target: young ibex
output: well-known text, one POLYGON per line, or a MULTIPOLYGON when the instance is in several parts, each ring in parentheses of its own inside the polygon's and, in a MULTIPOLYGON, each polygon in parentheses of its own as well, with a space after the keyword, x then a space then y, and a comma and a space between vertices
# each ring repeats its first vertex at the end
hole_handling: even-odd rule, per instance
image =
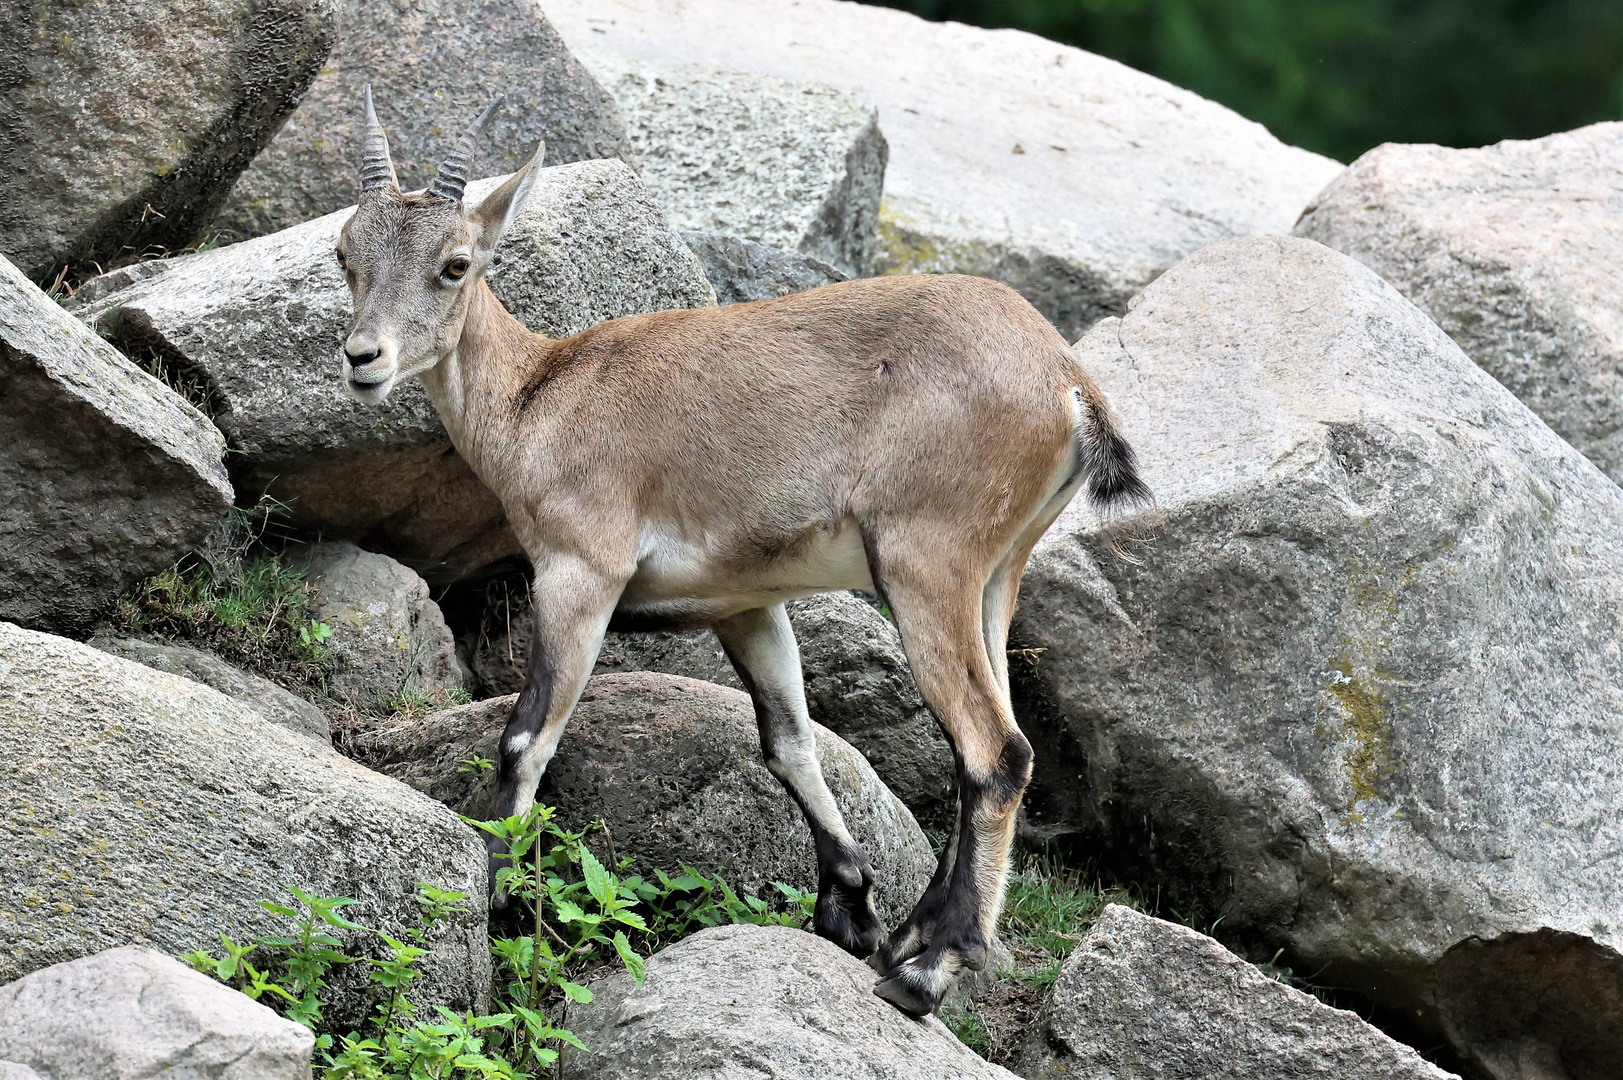
POLYGON ((525 683, 502 736, 494 815, 524 813, 591 671, 605 631, 712 627, 754 701, 766 764, 799 805, 813 834, 819 870, 815 931, 861 958, 876 953, 877 994, 915 1016, 933 1012, 957 971, 985 965, 1003 894, 1016 812, 1033 756, 1011 713, 1005 641, 1022 572, 1035 543, 1085 482, 1099 505, 1147 497, 1106 403, 1058 333, 1011 288, 971 276, 919 276, 853 280, 761 303, 621 317, 560 341, 529 332, 495 298, 482 276, 537 175, 541 151, 473 209, 461 204, 477 135, 500 98, 472 126, 426 190, 402 193, 368 92, 361 197, 337 247, 354 300, 354 324, 344 346, 343 387, 362 403, 382 402, 401 379, 420 377, 457 449, 498 497, 534 566, 535 635, 525 683), (827 590, 876 590, 893 612, 917 686, 954 747, 959 788, 957 829, 917 906, 885 942, 870 897, 872 864, 848 831, 819 770, 786 601, 827 590))

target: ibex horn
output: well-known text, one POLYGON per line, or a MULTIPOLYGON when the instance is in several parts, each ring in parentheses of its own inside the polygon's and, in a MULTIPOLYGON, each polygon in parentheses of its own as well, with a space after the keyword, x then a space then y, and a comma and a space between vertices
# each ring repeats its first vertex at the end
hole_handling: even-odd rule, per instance
POLYGON ((398 182, 390 154, 387 137, 376 115, 369 83, 365 90, 366 126, 364 158, 361 170, 361 192, 367 192, 391 189, 398 190, 398 182))
POLYGON ((431 194, 460 204, 469 178, 472 159, 477 140, 484 126, 504 100, 504 95, 497 95, 487 106, 479 117, 466 131, 451 154, 440 168, 429 189, 431 194))

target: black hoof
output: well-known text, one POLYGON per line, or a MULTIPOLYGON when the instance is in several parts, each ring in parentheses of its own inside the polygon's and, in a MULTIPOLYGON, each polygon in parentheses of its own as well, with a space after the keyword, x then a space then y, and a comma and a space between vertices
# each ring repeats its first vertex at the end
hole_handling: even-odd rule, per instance
POLYGON ((874 988, 874 994, 915 1018, 924 1018, 937 1010, 941 998, 918 985, 905 970, 899 970, 878 983, 874 988))
POLYGON ((829 885, 820 893, 814 912, 814 929, 817 934, 833 942, 860 960, 874 953, 883 935, 883 930, 873 906, 869 887, 866 883, 855 888, 835 883, 829 885))

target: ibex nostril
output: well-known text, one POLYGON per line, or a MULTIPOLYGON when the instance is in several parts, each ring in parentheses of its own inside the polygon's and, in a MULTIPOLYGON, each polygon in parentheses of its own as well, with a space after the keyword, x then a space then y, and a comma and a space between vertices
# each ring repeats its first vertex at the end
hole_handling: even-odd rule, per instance
POLYGON ((352 352, 347 347, 344 351, 346 358, 352 367, 361 367, 379 358, 379 350, 375 349, 365 352, 352 352))

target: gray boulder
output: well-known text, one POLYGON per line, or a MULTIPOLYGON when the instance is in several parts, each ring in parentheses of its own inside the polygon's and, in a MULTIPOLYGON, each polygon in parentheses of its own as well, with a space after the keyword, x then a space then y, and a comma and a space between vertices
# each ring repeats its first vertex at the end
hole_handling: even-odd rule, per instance
POLYGON ((182 645, 131 638, 97 637, 88 643, 104 652, 207 685, 248 707, 269 722, 326 743, 332 742, 329 719, 318 707, 271 681, 237 668, 211 653, 182 645))
MULTIPOLYGON (((840 735, 863 754, 883 782, 911 811, 934 821, 953 808, 955 782, 951 749, 915 687, 896 628, 874 608, 852 593, 836 592, 796 601, 788 605, 800 650, 809 713, 813 720, 840 735)), ((742 686, 714 635, 708 629, 671 633, 606 635, 595 670, 599 672, 661 671, 736 688, 742 686)), ((512 612, 502 609, 474 645, 470 665, 485 694, 509 694, 521 689, 532 634, 527 592, 517 591, 512 612)))
POLYGON ((548 165, 627 155, 626 132, 613 99, 571 55, 534 0, 483 0, 475 6, 450 0, 341 0, 336 48, 295 112, 242 176, 214 225, 256 236, 292 226, 353 204, 357 191, 356 171, 363 130, 363 91, 370 82, 401 183, 409 189, 426 185, 462 130, 498 91, 508 99, 484 131, 479 151, 480 165, 493 173, 512 172, 524 163, 544 138, 548 165))
MULTIPOLYGON (((398 388, 384 407, 360 406, 339 388, 339 348, 349 325, 351 300, 332 252, 349 209, 268 236, 177 260, 165 271, 101 293, 77 309, 79 315, 128 348, 153 349, 207 380, 221 407, 214 418, 234 449, 230 461, 238 487, 256 494, 267 491, 290 505, 294 521, 333 539, 355 539, 411 565, 437 586, 520 551, 499 503, 454 451, 424 389, 415 380, 398 388)), ((520 217, 510 229, 488 278, 498 297, 532 330, 564 337, 607 319, 651 310, 709 305, 714 297, 697 261, 626 164, 617 161, 594 161, 543 169, 520 217)), ((469 185, 473 205, 500 181, 486 180, 469 185)))
POLYGON ((1261 127, 1210 101, 1109 60, 1021 32, 936 23, 872 5, 813 0, 763 7, 753 0, 689 0, 680 4, 652 4, 639 0, 549 0, 548 15, 572 47, 612 50, 667 72, 695 64, 831 86, 877 106, 891 152, 879 220, 875 273, 955 271, 991 276, 1016 288, 1070 338, 1102 316, 1123 311, 1127 300, 1179 259, 1212 241, 1236 235, 1287 232, 1309 200, 1343 168, 1331 160, 1282 144, 1261 127))
POLYGON ((44 1080, 33 1069, 18 1063, 7 1061, 0 1061, 0 1080, 44 1080))
MULTIPOLYGON (((155 1080, 178 1077, 210 1077, 222 1080, 309 1080, 314 1037, 310 1030, 158 951, 129 945, 42 969, 0 988, 0 1054, 59 1080, 91 1076, 104 1080, 155 1080)), ((0 1062, 0 1079, 9 1076, 0 1062)))
POLYGON ((304 567, 304 579, 311 589, 310 617, 331 627, 332 635, 324 644, 334 666, 328 683, 332 694, 365 710, 384 709, 403 691, 414 690, 427 695, 444 688, 463 689, 468 678, 458 658, 451 633, 424 580, 415 572, 390 557, 363 550, 348 542, 318 543, 292 556, 294 562, 304 567))
POLYGON ((682 236, 698 257, 706 275, 716 291, 718 304, 725 305, 775 298, 847 279, 847 275, 819 259, 802 253, 715 233, 683 232, 682 236))
POLYGON ((813 719, 834 731, 859 749, 891 790, 915 813, 937 821, 952 813, 956 793, 952 749, 915 686, 896 627, 875 608, 852 593, 829 593, 792 603, 789 609, 799 642, 809 712, 813 719))
POLYGON ((585 1080, 653 1080, 676 1076, 705 1080, 793 1080, 813 1076, 829 1080, 1012 1080, 1013 1074, 976 1056, 935 1017, 911 1019, 872 994, 875 973, 831 943, 799 930, 782 927, 728 926, 706 929, 653 955, 647 962, 645 984, 639 988, 623 971, 593 985, 594 1001, 569 1007, 567 1024, 591 1052, 564 1051, 565 1074, 585 1080))
POLYGON ((1038 1022, 1023 1048, 1018 1070, 1026 1080, 1253 1080, 1264 1077, 1274 1080, 1446 1080, 1451 1076, 1349 1012, 1331 1007, 1268 976, 1202 933, 1111 904, 1066 961, 1038 1022))
MULTIPOLYGON (((617 853, 637 855, 642 872, 658 868, 673 872, 684 862, 703 872, 719 872, 735 887, 765 898, 775 897, 774 880, 815 891, 817 878, 811 837, 800 812, 762 762, 752 705, 741 691, 658 672, 599 675, 590 680, 542 783, 537 799, 558 809, 560 821, 570 827, 586 826, 599 816, 608 824, 617 853)), ((472 759, 496 760, 498 738, 515 699, 509 696, 386 722, 355 738, 356 757, 472 817, 487 813, 493 772, 471 771, 461 763, 472 759)), ((853 835, 869 854, 875 870, 874 902, 881 919, 893 925, 911 910, 935 866, 931 848, 913 818, 851 746, 827 730, 817 728, 818 758, 829 786, 853 835)))
POLYGON ((165 567, 202 540, 228 510, 234 497, 222 462, 224 443, 208 419, 61 309, 11 264, 0 258, 0 506, 0 617, 35 627, 83 633, 130 584, 165 567))
MULTIPOLYGON (((417 923, 419 881, 470 894, 464 911, 429 932, 417 999, 462 1010, 482 1004, 489 987, 485 854, 478 835, 441 805, 271 722, 211 688, 62 639, 0 623, 0 786, 8 794, 0 806, 0 923, 0 982, 116 946, 141 943, 176 955, 197 948, 219 953, 221 932, 240 942, 288 929, 283 921, 258 908, 258 900, 292 901, 283 888, 293 884, 320 896, 358 899, 345 913, 398 938, 417 923)), ((337 974, 328 1024, 343 1031, 365 1019, 365 965, 352 965, 337 974)), ((376 937, 346 933, 351 955, 384 956, 376 937)))
POLYGON ((7 162, 7 181, 0 189, 0 252, 33 278, 50 277, 61 265, 96 260, 102 263, 153 247, 178 248, 194 242, 224 200, 236 178, 276 132, 322 67, 335 38, 336 0, 265 0, 248 6, 236 0, 137 0, 116 4, 26 0, 0 8, 0 54, 6 57, 6 75, 0 82, 0 158, 7 162))
POLYGON ((1248 944, 1279 950, 1293 968, 1406 1013, 1425 1037, 1440 1036, 1485 1076, 1602 1077, 1623 1061, 1623 878, 1602 868, 1623 843, 1623 652, 1623 492, 1459 351, 1440 329, 1364 266, 1306 239, 1267 237, 1214 243, 1159 278, 1125 317, 1099 324, 1076 351, 1111 398, 1160 506, 1159 515, 1116 524, 1146 536, 1131 562, 1109 555, 1111 533, 1078 504, 1042 540, 1027 572, 1013 638, 1046 651, 1017 669, 1019 709, 1039 763, 1030 807, 1094 845, 1108 869, 1160 892, 1163 902, 1248 944))
POLYGON ((720 71, 690 66, 658 70, 631 58, 586 47, 579 55, 618 101, 644 179, 678 229, 733 237, 812 256, 850 276, 867 273, 875 255, 876 226, 888 152, 872 103, 830 87, 738 71, 720 71))
POLYGON ((1623 257, 1623 123, 1605 123, 1532 141, 1510 141, 1479 149, 1387 144, 1365 154, 1311 203, 1294 230, 1368 264, 1447 331, 1463 350, 1616 482, 1623 482, 1623 326, 1619 318, 1617 272, 1623 257))

